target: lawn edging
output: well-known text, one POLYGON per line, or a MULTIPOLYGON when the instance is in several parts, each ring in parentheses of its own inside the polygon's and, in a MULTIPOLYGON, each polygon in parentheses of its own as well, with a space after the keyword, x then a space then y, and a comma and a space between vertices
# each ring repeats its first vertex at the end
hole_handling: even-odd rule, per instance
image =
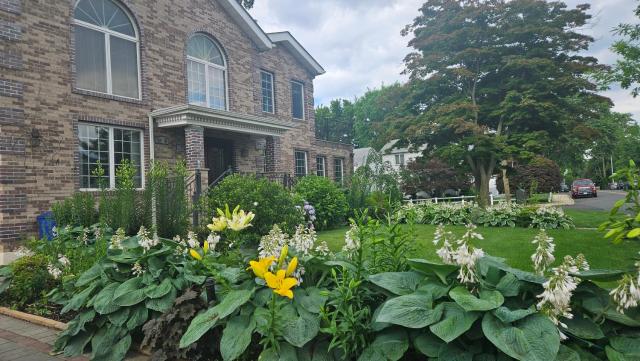
POLYGON ((0 307, 0 314, 25 321, 42 326, 62 331, 67 328, 67 324, 62 322, 31 314, 15 310, 10 309, 5 307, 0 307))

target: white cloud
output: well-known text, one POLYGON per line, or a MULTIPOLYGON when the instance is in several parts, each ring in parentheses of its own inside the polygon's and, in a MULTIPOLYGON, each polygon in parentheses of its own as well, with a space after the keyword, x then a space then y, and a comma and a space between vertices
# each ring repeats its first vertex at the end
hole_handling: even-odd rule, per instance
MULTIPOLYGON (((403 59, 411 51, 407 46, 409 39, 401 36, 400 31, 416 17, 424 0, 256 0, 255 8, 250 11, 266 32, 289 30, 324 67, 327 73, 317 78, 315 85, 316 104, 326 104, 334 98, 351 98, 362 94, 369 88, 378 87, 383 83, 387 84, 407 80, 401 73, 404 68, 403 59)), ((620 22, 638 22, 633 13, 637 2, 633 0, 591 0, 593 19, 581 31, 594 37, 595 42, 587 53, 598 58, 603 63, 613 63, 617 57, 608 50, 614 40, 612 30, 620 22)), ((616 111, 633 113, 640 120, 640 107, 636 106, 637 101, 625 90, 615 89, 604 93, 614 101, 616 111)), ((566 0, 568 7, 572 8, 589 0, 566 0)))

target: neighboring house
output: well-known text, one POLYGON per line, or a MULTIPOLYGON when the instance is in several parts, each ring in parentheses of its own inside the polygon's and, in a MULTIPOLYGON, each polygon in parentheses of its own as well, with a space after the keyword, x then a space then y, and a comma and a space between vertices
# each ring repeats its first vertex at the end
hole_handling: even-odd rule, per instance
POLYGON ((421 147, 415 151, 411 151, 409 146, 402 147, 395 145, 400 141, 397 139, 390 141, 383 146, 380 151, 382 158, 383 162, 388 163, 395 171, 399 171, 412 161, 421 156, 421 152, 425 149, 426 145, 421 147))
POLYGON ((355 171, 362 166, 366 164, 371 152, 376 152, 373 148, 369 147, 364 147, 366 148, 357 148, 353 150, 353 170, 355 171))
POLYGON ((230 166, 239 172, 302 175, 317 174, 343 182, 352 168, 352 147, 315 139, 313 79, 325 71, 289 32, 265 33, 235 0, 49 0, 45 1, 3 0, 0 5, 0 248, 33 233, 36 228, 35 217, 75 191, 96 189, 99 181, 92 173, 99 160, 106 171, 105 182, 115 185, 115 168, 126 158, 137 167, 137 186, 145 187, 145 173, 152 159, 173 162, 183 157, 191 171, 202 167, 205 186, 230 166))

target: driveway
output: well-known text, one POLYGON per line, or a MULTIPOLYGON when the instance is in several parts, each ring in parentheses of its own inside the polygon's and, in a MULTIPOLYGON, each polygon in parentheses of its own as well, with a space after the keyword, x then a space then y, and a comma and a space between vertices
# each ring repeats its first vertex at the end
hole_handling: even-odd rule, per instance
POLYGON ((620 199, 625 197, 626 192, 622 191, 600 190, 597 198, 579 198, 575 200, 575 204, 571 206, 565 206, 565 208, 586 210, 590 210, 609 211, 613 206, 616 201, 620 199))

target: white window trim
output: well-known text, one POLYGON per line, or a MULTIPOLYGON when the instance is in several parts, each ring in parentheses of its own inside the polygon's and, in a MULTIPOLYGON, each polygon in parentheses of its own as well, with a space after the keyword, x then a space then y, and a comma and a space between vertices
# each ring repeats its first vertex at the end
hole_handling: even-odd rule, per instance
MULTIPOLYGON (((75 88, 80 90, 113 96, 128 99, 136 100, 140 101, 142 92, 140 48, 139 34, 134 22, 129 13, 118 4, 114 2, 115 5, 120 7, 121 9, 129 19, 135 32, 136 36, 132 37, 125 34, 119 33, 106 28, 94 25, 74 18, 72 23, 76 26, 80 26, 103 33, 105 37, 105 45, 107 93, 95 90, 80 88, 82 87, 75 86, 75 88), (110 39, 111 36, 134 42, 136 46, 137 62, 137 71, 138 97, 134 98, 113 93, 112 87, 111 64, 110 39)), ((76 45, 75 53, 78 54, 77 43, 76 45)))
MULTIPOLYGON (((201 64, 205 66, 205 92, 206 106, 207 108, 216 109, 211 107, 209 93, 209 67, 217 68, 223 72, 224 83, 225 89, 224 110, 229 111, 229 89, 228 85, 227 64, 224 58, 222 51, 218 48, 222 56, 223 63, 226 65, 222 66, 218 64, 209 62, 187 55, 187 60, 195 62, 201 64)), ((189 80, 187 74, 187 83, 189 80)))
POLYGON ((339 183, 341 186, 344 185, 344 159, 342 158, 334 158, 334 180, 337 181, 336 178, 336 171, 335 173, 336 167, 336 162, 339 161, 340 165, 340 181, 339 183))
MULTIPOLYGON (((136 131, 140 133, 140 148, 141 182, 141 187, 135 189, 142 190, 145 188, 146 177, 145 176, 144 131, 140 129, 136 128, 95 123, 82 122, 79 124, 85 124, 90 126, 105 127, 109 129, 109 185, 106 189, 111 190, 115 189, 116 184, 115 165, 114 129, 119 129, 136 131)), ((99 191, 99 188, 81 188, 78 190, 85 192, 92 192, 99 191)), ((79 141, 79 134, 77 134, 77 138, 79 141)))
POLYGON ((292 96, 291 98, 292 102, 291 106, 291 115, 293 119, 300 120, 304 120, 306 119, 305 100, 305 87, 304 83, 295 80, 291 80, 290 83, 293 84, 297 84, 301 86, 301 94, 302 114, 302 118, 297 118, 293 116, 293 85, 291 88, 291 92, 292 96))
POLYGON ((322 156, 317 156, 316 159, 316 175, 323 177, 325 177, 327 176, 326 165, 326 157, 322 156), (322 175, 319 175, 318 172, 319 171, 318 166, 321 163, 317 161, 321 159, 322 160, 321 165, 322 163, 322 175))
MULTIPOLYGON (((298 166, 297 165, 297 159, 296 154, 299 153, 303 153, 304 155, 304 174, 301 176, 308 176, 308 152, 306 151, 300 150, 296 150, 294 153, 294 160, 295 166, 294 171, 297 171, 298 166)), ((298 176, 298 174, 293 174, 296 176, 298 176)))
MULTIPOLYGON (((267 111, 264 110, 264 104, 262 110, 264 113, 275 114, 275 86, 274 81, 275 79, 274 74, 268 71, 264 70, 260 70, 261 74, 260 84, 261 92, 261 96, 262 94, 262 74, 268 74, 271 78, 271 107, 272 111, 271 112, 267 111)), ((262 100, 264 101, 264 96, 262 96, 262 100)))

